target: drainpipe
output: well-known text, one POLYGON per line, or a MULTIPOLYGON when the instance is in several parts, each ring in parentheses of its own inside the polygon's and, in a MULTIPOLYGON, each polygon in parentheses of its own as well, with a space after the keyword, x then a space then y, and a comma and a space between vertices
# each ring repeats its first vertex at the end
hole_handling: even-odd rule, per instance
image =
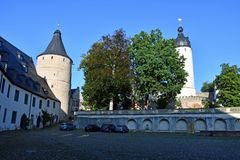
POLYGON ((1 90, 1 85, 3 77, 3 73, 2 73, 0 81, 0 88, 1 90))
MULTIPOLYGON (((30 117, 31 116, 31 106, 32 106, 32 93, 30 95, 29 115, 28 115, 29 123, 30 123, 31 120, 31 117, 30 117)), ((28 124, 29 125, 29 124, 28 124)), ((32 125, 32 124, 31 124, 32 125)), ((30 127, 30 126, 29 126, 30 127)))

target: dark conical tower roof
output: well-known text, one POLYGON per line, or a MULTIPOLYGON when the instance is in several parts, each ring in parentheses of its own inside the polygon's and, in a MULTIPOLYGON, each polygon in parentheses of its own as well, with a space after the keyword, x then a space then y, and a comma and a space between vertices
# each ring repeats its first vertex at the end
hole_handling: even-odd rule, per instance
POLYGON ((189 37, 185 37, 183 33, 183 28, 180 26, 178 29, 178 35, 176 39, 176 43, 177 47, 185 47, 183 46, 187 47, 191 47, 191 44, 189 40, 189 37))
POLYGON ((60 30, 56 30, 54 33, 53 37, 46 50, 41 55, 49 54, 53 54, 63 56, 69 58, 70 60, 72 59, 68 56, 63 44, 61 36, 61 34, 60 30))

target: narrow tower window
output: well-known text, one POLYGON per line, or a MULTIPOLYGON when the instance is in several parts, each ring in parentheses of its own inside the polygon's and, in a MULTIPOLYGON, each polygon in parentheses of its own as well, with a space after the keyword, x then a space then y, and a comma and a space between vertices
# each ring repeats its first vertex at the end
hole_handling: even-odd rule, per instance
POLYGON ((53 59, 53 56, 51 56, 51 59, 53 59))

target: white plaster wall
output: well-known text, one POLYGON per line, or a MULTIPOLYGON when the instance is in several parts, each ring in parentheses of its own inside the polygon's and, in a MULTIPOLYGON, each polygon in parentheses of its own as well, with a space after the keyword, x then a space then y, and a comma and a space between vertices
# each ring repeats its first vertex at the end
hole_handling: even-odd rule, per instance
MULTIPOLYGON (((42 111, 40 110, 44 109, 47 100, 37 95, 32 94, 32 93, 25 90, 16 86, 9 81, 2 73, 0 70, 0 78, 2 75, 5 80, 5 86, 4 93, 0 93, 0 103, 1 107, 0 112, 0 131, 5 130, 10 130, 19 129, 20 127, 20 123, 22 115, 24 114, 28 117, 32 115, 33 115, 33 125, 36 126, 36 120, 40 113, 42 116, 42 111), (16 120, 15 124, 11 123, 12 115, 13 110, 17 112, 16 120), (18 102, 14 101, 15 91, 16 89, 19 90, 19 97, 18 102), (34 108, 30 102, 30 98, 32 98, 35 97, 36 99, 35 107, 34 108), (24 103, 25 94, 29 94, 27 106, 25 103, 24 105, 24 103), (6 119, 4 123, 3 121, 5 107, 7 110, 6 119), (11 87, 9 97, 7 97, 8 87, 9 83, 11 87), (42 101, 42 109, 39 108, 39 102, 40 98, 42 101)), ((48 113, 59 116, 59 102, 56 102, 55 101, 56 105, 55 109, 51 108, 47 108, 48 113)))
POLYGON ((72 62, 68 58, 61 56, 48 54, 50 55, 42 55, 37 58, 36 70, 39 75, 44 78, 45 77, 49 86, 55 95, 61 102, 61 108, 64 112, 65 114, 69 114, 70 108, 69 104, 70 102, 70 98, 71 78, 71 70, 72 62))
MULTIPOLYGON (((2 93, 0 92, 1 97, 0 98, 1 111, 0 126, 0 130, 12 130, 18 128, 20 128, 20 120, 22 115, 25 114, 28 116, 29 110, 29 106, 24 104, 24 98, 26 91, 22 89, 11 84, 5 76, 2 77, 6 80, 5 82, 5 86, 4 93, 2 93), (12 114, 13 110, 17 112, 16 123, 14 124, 11 123, 12 114), (19 98, 18 102, 14 101, 15 89, 19 90, 19 98), (7 98, 8 85, 10 84, 11 86, 9 98, 7 98), (4 112, 5 109, 7 109, 6 119, 5 122, 3 122, 4 112)), ((29 98, 30 100, 30 95, 29 98)))
POLYGON ((194 71, 193 66, 192 53, 192 49, 189 47, 177 47, 176 50, 180 53, 178 54, 183 55, 186 60, 185 61, 185 66, 184 68, 187 73, 188 73, 187 80, 187 81, 182 89, 180 94, 177 96, 194 96, 196 94, 194 82, 194 71))

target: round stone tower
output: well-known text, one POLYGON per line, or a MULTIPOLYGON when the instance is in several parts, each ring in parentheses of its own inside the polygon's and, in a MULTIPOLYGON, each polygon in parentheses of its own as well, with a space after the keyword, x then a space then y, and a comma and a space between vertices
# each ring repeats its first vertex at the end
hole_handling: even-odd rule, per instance
POLYGON ((36 68, 37 72, 41 77, 45 78, 49 86, 55 95, 61 102, 61 112, 60 114, 62 119, 67 118, 65 117, 69 115, 70 109, 69 105, 70 101, 71 79, 71 73, 72 61, 70 57, 68 56, 63 44, 61 36, 61 32, 57 29, 54 33, 53 37, 47 48, 44 52, 37 56, 37 61, 36 68))
POLYGON ((193 67, 192 52, 191 45, 188 37, 185 37, 183 33, 183 27, 180 26, 178 29, 178 35, 176 39, 176 43, 177 47, 176 49, 179 53, 179 54, 184 56, 185 60, 185 66, 184 68, 187 73, 188 73, 187 80, 181 91, 181 92, 178 96, 178 97, 187 96, 195 96, 196 94, 194 82, 194 74, 193 67))

